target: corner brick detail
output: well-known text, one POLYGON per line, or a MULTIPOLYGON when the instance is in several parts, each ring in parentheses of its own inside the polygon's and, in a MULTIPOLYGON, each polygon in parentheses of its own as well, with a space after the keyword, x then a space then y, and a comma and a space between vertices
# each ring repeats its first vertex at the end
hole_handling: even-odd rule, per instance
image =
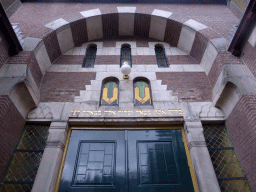
POLYGON ((256 104, 256 95, 243 95, 240 99, 226 121, 226 126, 230 137, 235 149, 236 154, 248 179, 252 191, 256 191, 256 152, 255 154, 256 146, 256 110, 255 112, 256 104))
POLYGON ((11 157, 12 157, 13 153, 14 150, 21 136, 22 131, 25 124, 25 121, 15 106, 10 99, 9 96, 3 95, 1 95, 0 98, 0 151, 0 182, 3 178, 4 174, 6 170, 11 157))

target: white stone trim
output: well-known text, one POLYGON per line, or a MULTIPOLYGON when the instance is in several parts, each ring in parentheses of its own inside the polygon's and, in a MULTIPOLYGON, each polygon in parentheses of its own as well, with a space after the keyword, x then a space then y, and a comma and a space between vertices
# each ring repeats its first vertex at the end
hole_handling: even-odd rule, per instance
POLYGON ((118 13, 135 13, 136 11, 136 7, 117 7, 118 13))
POLYGON ((68 22, 65 20, 61 18, 56 20, 55 20, 45 25, 45 27, 49 28, 53 30, 59 29, 61 27, 69 23, 70 22, 68 22))
POLYGON ((188 54, 190 54, 190 52, 192 48, 194 41, 196 33, 197 32, 193 29, 185 25, 183 25, 181 31, 177 47, 182 50, 188 54))
POLYGON ((158 40, 163 41, 165 36, 165 32, 166 28, 167 20, 165 17, 162 17, 151 15, 151 20, 149 34, 149 38, 157 39, 158 40))
POLYGON ((57 37, 59 44, 62 55, 63 54, 69 50, 73 48, 74 48, 74 44, 73 37, 71 29, 70 24, 69 24, 65 26, 65 28, 63 27, 56 31, 57 35, 57 37))
POLYGON ((134 35, 134 27, 135 13, 118 13, 119 21, 119 35, 122 36, 128 35, 130 36, 134 35))
POLYGON ((88 18, 90 17, 102 15, 102 13, 101 13, 100 9, 90 9, 92 10, 83 11, 79 13, 83 15, 83 17, 88 18))
POLYGON ((151 15, 161 17, 168 18, 174 13, 170 12, 157 9, 154 9, 154 10, 151 15))
POLYGON ((187 21, 183 24, 195 30, 195 31, 199 31, 207 28, 209 28, 203 24, 196 21, 192 19, 191 19, 187 21))

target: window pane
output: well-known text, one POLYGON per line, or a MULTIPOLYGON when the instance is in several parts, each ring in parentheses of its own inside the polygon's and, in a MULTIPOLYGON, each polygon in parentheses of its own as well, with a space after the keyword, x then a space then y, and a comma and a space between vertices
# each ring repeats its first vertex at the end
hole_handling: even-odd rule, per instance
POLYGON ((166 57, 164 49, 160 46, 156 46, 155 49, 156 57, 157 59, 158 67, 168 67, 168 63, 166 57))
POLYGON ((128 62, 129 65, 132 66, 131 53, 131 48, 129 47, 122 47, 121 52, 121 59, 120 63, 121 62, 120 66, 122 66, 124 62, 128 62))
POLYGON ((86 57, 85 58, 83 67, 88 67, 86 68, 93 67, 94 67, 94 64, 96 56, 97 48, 95 46, 91 46, 87 49, 86 53, 86 57))

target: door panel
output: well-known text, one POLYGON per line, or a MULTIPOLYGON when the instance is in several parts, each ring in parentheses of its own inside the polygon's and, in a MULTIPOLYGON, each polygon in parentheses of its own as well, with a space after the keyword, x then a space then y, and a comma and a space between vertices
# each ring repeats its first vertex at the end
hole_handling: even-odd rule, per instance
POLYGON ((72 191, 73 192, 87 191, 100 192, 107 192, 124 191, 125 166, 125 146, 124 142, 125 138, 125 135, 123 131, 90 131, 74 130, 71 135, 62 176, 59 191, 64 192, 72 191))
POLYGON ((157 130, 153 131, 152 130, 148 131, 128 131, 128 154, 129 190, 133 192, 147 192, 180 191, 178 192, 187 191, 194 191, 190 174, 187 162, 185 151, 182 140, 181 131, 177 130, 157 130))
POLYGON ((181 131, 177 130, 156 130, 134 131, 90 131, 74 130, 71 135, 64 168, 60 185, 59 191, 63 192, 66 191, 76 191, 112 192, 117 191, 144 192, 190 191, 194 191, 188 166, 184 146, 182 140, 181 131))

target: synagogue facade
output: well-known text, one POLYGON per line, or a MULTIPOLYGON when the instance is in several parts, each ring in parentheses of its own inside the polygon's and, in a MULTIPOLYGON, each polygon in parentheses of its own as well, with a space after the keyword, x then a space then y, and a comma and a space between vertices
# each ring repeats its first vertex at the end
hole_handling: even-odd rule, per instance
POLYGON ((255 60, 256 30, 252 27, 244 43, 239 56, 230 51, 233 38, 241 38, 235 30, 242 30, 243 12, 237 13, 236 2, 210 4, 135 3, 38 2, 26 1, 19 4, 13 13, 1 13, 0 48, 1 59, 0 66, 0 157, 0 191, 31 191, 35 192, 68 191, 209 191, 256 191, 255 114, 256 75, 255 60), (18 37, 12 41, 7 34, 10 24, 18 37), (125 70, 131 70, 127 76, 123 74, 125 70), (15 49, 15 40, 21 43, 15 49))

